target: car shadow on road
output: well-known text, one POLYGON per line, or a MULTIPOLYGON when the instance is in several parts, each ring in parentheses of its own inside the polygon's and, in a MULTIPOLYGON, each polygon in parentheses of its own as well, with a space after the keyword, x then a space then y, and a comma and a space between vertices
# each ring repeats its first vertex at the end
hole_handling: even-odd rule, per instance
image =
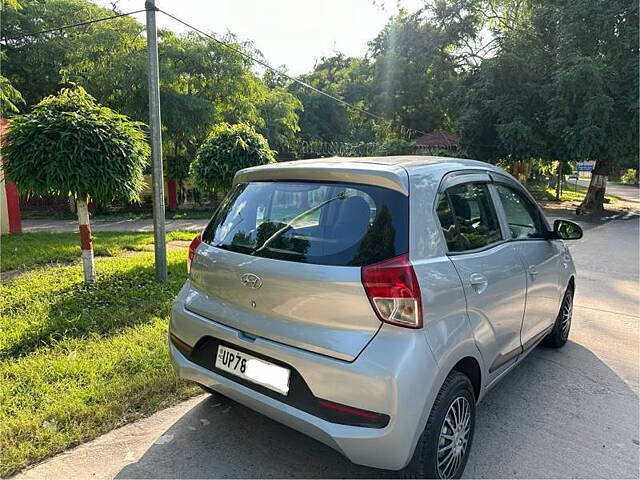
POLYGON ((215 394, 207 397, 176 422, 149 449, 137 463, 128 465, 115 478, 331 478, 386 478, 389 472, 354 465, 341 455, 327 446, 224 397, 215 394))
MULTIPOLYGON (((638 397, 621 378, 593 353, 577 343, 569 342, 562 350, 553 350, 539 347, 499 384, 479 405, 475 438, 465 477, 514 477, 563 478, 596 477, 623 478, 637 476, 638 454, 638 397)), ((227 399, 214 395, 202 401, 165 432, 138 461, 123 468, 115 478, 377 478, 393 476, 392 472, 356 466, 328 447, 316 441, 227 399)))

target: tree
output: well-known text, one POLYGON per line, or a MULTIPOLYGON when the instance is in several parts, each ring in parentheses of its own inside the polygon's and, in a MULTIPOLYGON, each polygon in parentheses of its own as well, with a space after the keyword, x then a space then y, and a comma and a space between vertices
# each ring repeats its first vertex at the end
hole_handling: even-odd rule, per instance
POLYGON ((258 105, 261 119, 257 130, 265 136, 271 145, 282 146, 290 145, 295 139, 296 134, 301 130, 298 123, 299 117, 297 112, 303 109, 302 102, 292 94, 283 89, 277 87, 267 91, 265 86, 265 97, 258 105))
MULTIPOLYGON (((471 15, 491 32, 493 55, 482 60, 477 65, 462 72, 460 85, 456 91, 457 105, 457 124, 463 142, 471 153, 479 158, 492 161, 499 159, 516 160, 536 158, 548 161, 597 160, 588 191, 580 207, 581 211, 602 209, 608 174, 613 167, 638 160, 638 3, 625 0, 559 0, 552 2, 537 0, 439 0, 457 13, 446 18, 459 18, 471 15)), ((477 27, 465 33, 471 40, 479 31, 477 27)), ((463 38, 461 45, 470 43, 463 38)))
MULTIPOLYGON (((15 113, 19 111, 18 104, 23 104, 24 100, 18 90, 14 88, 9 80, 0 74, 0 117, 4 117, 11 113, 15 113)), ((0 60, 1 62, 3 57, 0 51, 0 60)))
POLYGON ((548 6, 549 14, 558 24, 558 67, 552 80, 554 108, 550 108, 550 122, 557 122, 561 142, 568 147, 570 155, 577 159, 595 159, 596 163, 588 191, 580 207, 581 211, 602 210, 608 176, 613 168, 629 158, 638 161, 639 151, 638 125, 639 58, 638 51, 639 21, 638 3, 625 0, 561 0, 548 6))
MULTIPOLYGON (((164 150, 167 154, 168 171, 175 171, 171 166, 172 158, 182 158, 189 163, 213 126, 222 122, 251 124, 273 144, 292 140, 299 130, 297 113, 301 108, 299 101, 272 82, 268 85, 256 74, 249 59, 217 42, 194 32, 178 34, 162 29, 159 34, 160 81, 164 150)), ((8 41, 6 47, 7 61, 3 63, 3 73, 23 95, 28 106, 33 104, 71 82, 91 86, 91 92, 98 102, 142 122, 148 118, 147 54, 144 26, 131 17, 122 17, 107 21, 32 37, 8 41)), ((112 15, 112 11, 85 0, 22 0, 22 8, 3 15, 3 36, 19 36, 24 33, 112 15)), ((240 43, 231 32, 217 37, 237 50, 260 56, 250 43, 240 43)))
POLYGON ((207 191, 220 190, 225 191, 230 188, 235 174, 238 170, 253 166, 262 165, 275 162, 275 152, 269 148, 267 140, 252 127, 244 123, 231 125, 227 123, 223 123, 214 127, 207 138, 198 150, 196 157, 191 167, 191 174, 198 188, 207 191))
POLYGON ((49 96, 36 105, 30 113, 13 117, 6 139, 4 166, 7 175, 22 191, 40 195, 50 194, 71 195, 76 198, 85 282, 90 283, 96 281, 88 207, 88 202, 92 200, 108 202, 118 199, 136 202, 139 193, 144 186, 143 171, 148 162, 149 150, 142 123, 131 121, 127 117, 99 104, 81 87, 62 89, 57 96, 49 96))
MULTIPOLYGON (((301 138, 308 141, 343 142, 348 141, 352 143, 373 141, 375 137, 374 126, 371 118, 332 99, 297 83, 291 83, 287 89, 301 101, 304 110, 300 115, 301 138)), ((317 63, 312 72, 298 77, 303 82, 360 108, 368 108, 367 104, 371 77, 371 66, 368 60, 346 56, 339 53, 331 57, 324 57, 317 63)))
MULTIPOLYGON (((18 104, 24 104, 24 100, 20 92, 14 87, 9 79, 3 75, 0 75, 0 117, 6 117, 11 113, 15 113, 19 111, 18 104)), ((21 8, 20 4, 15 0, 6 0, 0 3, 0 16, 4 16, 8 10, 17 10, 21 8)), ((4 51, 0 51, 0 63, 5 62, 6 60, 6 54, 4 51)))
POLYGON ((456 78, 455 59, 450 53, 452 48, 450 36, 422 10, 412 14, 402 11, 388 23, 375 39, 370 42, 370 53, 373 61, 370 102, 376 113, 392 122, 397 137, 402 127, 425 132, 444 127, 448 128, 447 98, 456 78))

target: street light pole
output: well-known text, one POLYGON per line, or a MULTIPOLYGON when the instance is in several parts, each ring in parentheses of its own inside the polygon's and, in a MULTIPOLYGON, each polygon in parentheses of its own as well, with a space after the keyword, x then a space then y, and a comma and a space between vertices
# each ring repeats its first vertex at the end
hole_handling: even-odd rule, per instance
POLYGON ((145 4, 146 12, 146 25, 148 56, 149 114, 150 119, 152 155, 153 161, 153 213, 154 235, 155 269, 157 281, 162 282, 166 281, 168 276, 167 269, 165 226, 164 183, 162 152, 161 119, 160 108, 159 75, 159 69, 156 20, 156 11, 155 0, 146 0, 145 4))

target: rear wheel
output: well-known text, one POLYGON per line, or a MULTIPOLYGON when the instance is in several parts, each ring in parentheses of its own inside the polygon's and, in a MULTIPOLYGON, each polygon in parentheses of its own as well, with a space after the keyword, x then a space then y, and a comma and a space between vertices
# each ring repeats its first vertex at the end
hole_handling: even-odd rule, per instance
POLYGON ((424 431, 419 440, 412 458, 408 466, 402 472, 406 478, 460 478, 466 465, 473 437, 475 424, 475 397, 472 384, 467 376, 457 371, 452 371, 445 381, 435 401, 424 431))
POLYGON ((573 288, 570 284, 566 291, 561 304, 561 307, 552 330, 543 341, 543 345, 554 348, 562 347, 567 341, 569 334, 571 325, 573 308, 573 297, 574 295, 573 288))

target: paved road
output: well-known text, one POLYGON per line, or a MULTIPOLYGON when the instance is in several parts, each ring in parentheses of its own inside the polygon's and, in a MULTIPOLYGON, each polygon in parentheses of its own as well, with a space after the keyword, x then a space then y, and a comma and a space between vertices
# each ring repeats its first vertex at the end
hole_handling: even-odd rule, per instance
MULTIPOLYGON (((639 324, 639 223, 636 217, 587 226, 585 238, 570 244, 579 270, 573 327, 569 343, 561 350, 538 348, 480 403, 478 411, 477 431, 466 472, 466 477, 487 478, 639 478, 639 324)), ((355 466, 327 447, 239 405, 206 394, 104 436, 21 474, 18 478, 170 478, 239 477, 381 477, 387 473, 355 466)))
MULTIPOLYGON (((100 220, 91 222, 92 231, 97 232, 103 231, 112 232, 120 231, 149 232, 153 232, 153 221, 149 219, 136 220, 128 219, 129 220, 106 221, 100 220)), ((22 221, 23 232, 27 233, 42 232, 78 232, 78 224, 76 220, 64 220, 26 219, 22 221)), ((209 219, 195 219, 191 220, 179 219, 168 219, 166 222, 166 231, 201 231, 208 223, 209 219)))

